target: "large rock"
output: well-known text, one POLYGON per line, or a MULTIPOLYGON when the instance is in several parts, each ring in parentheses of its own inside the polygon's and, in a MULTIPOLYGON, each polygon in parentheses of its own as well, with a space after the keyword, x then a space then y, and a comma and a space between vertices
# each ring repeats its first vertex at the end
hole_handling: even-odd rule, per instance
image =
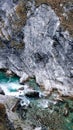
POLYGON ((60 27, 60 23, 59 19, 55 13, 51 8, 51 7, 46 4, 42 4, 38 7, 36 9, 35 3, 36 2, 32 0, 30 3, 29 1, 25 2, 21 1, 17 2, 10 1, 6 0, 7 1, 2 0, 4 1, 0 1, 0 14, 1 18, 0 25, 1 23, 0 40, 0 68, 7 68, 18 75, 19 76, 25 81, 26 77, 23 78, 24 73, 30 77, 34 77, 36 78, 36 82, 41 86, 42 86, 48 91, 52 88, 56 88, 64 95, 73 95, 73 52, 72 54, 73 48, 73 40, 69 35, 67 31, 64 32, 60 27), (26 19, 27 16, 27 21, 26 19))
POLYGON ((7 114, 6 113, 6 109, 4 105, 5 104, 0 103, 0 130, 15 130, 14 126, 13 125, 8 118, 7 114))
POLYGON ((0 88, 0 94, 5 95, 5 94, 1 87, 0 88))
POLYGON ((18 99, 14 97, 4 95, 0 95, 0 130, 30 130, 28 129, 32 130, 32 129, 29 124, 28 126, 26 125, 25 124, 18 115, 16 111, 16 110, 18 106, 19 101, 20 103, 19 99, 18 99))
POLYGON ((21 76, 20 80, 20 84, 25 84, 23 83, 29 79, 29 76, 25 73, 21 76))

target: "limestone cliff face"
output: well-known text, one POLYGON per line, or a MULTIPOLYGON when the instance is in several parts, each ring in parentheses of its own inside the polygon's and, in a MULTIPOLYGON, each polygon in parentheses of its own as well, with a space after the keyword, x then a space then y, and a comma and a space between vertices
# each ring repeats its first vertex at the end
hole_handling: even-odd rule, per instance
POLYGON ((7 68, 11 70, 19 76, 22 77, 25 72, 28 76, 36 78, 36 82, 47 90, 49 90, 52 88, 58 88, 58 89, 62 94, 67 95, 73 95, 73 38, 69 36, 68 30, 64 31, 61 27, 60 22, 60 18, 56 15, 54 11, 49 5, 50 4, 43 4, 43 3, 36 7, 36 5, 35 1, 31 0, 32 1, 21 1, 9 0, 11 1, 5 0, 1 0, 0 3, 0 68, 7 68))

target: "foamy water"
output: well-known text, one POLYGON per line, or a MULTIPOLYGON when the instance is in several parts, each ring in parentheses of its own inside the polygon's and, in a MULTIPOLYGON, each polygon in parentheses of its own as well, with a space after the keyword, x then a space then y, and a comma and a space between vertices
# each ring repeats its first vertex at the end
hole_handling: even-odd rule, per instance
POLYGON ((7 82, 9 83, 1 83, 0 86, 6 95, 15 96, 23 95, 23 92, 22 91, 18 91, 19 88, 23 87, 23 86, 16 82, 17 83, 11 83, 7 82))

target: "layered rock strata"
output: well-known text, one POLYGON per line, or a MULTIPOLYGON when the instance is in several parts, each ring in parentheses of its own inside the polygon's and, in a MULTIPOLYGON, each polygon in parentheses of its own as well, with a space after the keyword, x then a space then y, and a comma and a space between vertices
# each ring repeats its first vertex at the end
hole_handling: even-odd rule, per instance
POLYGON ((73 45, 73 38, 69 36, 69 35, 68 31, 65 31, 61 28, 60 21, 59 17, 55 14, 54 10, 48 5, 45 3, 44 5, 43 3, 36 7, 36 5, 35 1, 31 0, 32 1, 22 1, 24 0, 15 1, 1 0, 0 3, 0 68, 3 69, 8 69, 12 71, 22 78, 24 74, 28 76, 25 77, 35 77, 37 83, 41 86, 45 88, 45 90, 50 90, 53 88, 57 88, 61 94, 65 95, 69 95, 73 96, 73 45))

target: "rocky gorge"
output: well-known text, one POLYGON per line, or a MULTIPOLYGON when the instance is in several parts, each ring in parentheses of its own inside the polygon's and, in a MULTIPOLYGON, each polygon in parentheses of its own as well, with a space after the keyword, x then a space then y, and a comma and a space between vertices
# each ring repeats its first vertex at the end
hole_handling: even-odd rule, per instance
POLYGON ((73 124, 72 126, 73 119, 71 113, 73 114, 73 57, 73 23, 72 25, 73 17, 73 0, 15 0, 0 0, 0 64, 1 74, 2 78, 0 80, 0 85, 3 90, 1 90, 0 101, 1 105, 0 106, 0 115, 4 117, 4 120, 0 119, 0 123, 2 127, 0 129, 3 130, 61 130, 59 129, 66 130, 73 130, 73 124), (64 99, 64 97, 70 97, 72 100, 64 99), (6 125, 9 121, 9 129, 6 125), (2 109, 4 109, 5 116, 2 112, 2 109), (65 123, 70 125, 62 125, 65 123), (63 121, 60 121, 62 117, 63 121), (4 126, 1 124, 4 122, 4 126), (68 119, 66 118, 68 115, 68 119), (7 110, 7 117, 6 115, 7 110))

